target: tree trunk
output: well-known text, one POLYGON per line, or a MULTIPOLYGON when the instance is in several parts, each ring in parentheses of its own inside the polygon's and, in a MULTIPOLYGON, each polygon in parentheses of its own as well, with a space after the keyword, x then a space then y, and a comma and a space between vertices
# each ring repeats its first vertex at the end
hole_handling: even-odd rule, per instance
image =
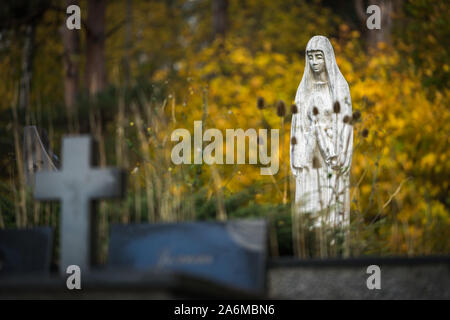
POLYGON ((33 58, 34 54, 35 44, 34 37, 35 39, 35 30, 36 28, 34 23, 26 26, 25 29, 25 35, 23 47, 22 52, 22 61, 20 81, 19 96, 19 108, 23 110, 29 107, 30 101, 30 94, 32 75, 33 58))
POLYGON ((87 89, 91 97, 104 89, 106 86, 106 74, 104 50, 105 44, 105 16, 106 0, 88 0, 88 13, 86 25, 86 73, 85 73, 87 89))
POLYGON ((383 42, 387 44, 391 44, 392 24, 392 18, 394 11, 394 0, 371 0, 367 1, 359 0, 354 0, 355 9, 363 31, 366 41, 366 45, 368 50, 377 48, 379 42, 383 42), (366 13, 367 7, 371 5, 377 5, 381 10, 381 28, 377 29, 369 30, 367 27, 366 22, 370 15, 366 13))
POLYGON ((219 37, 224 38, 227 30, 228 24, 228 16, 227 12, 228 8, 228 0, 212 0, 212 22, 213 36, 213 40, 219 37))
MULTIPOLYGON (((66 22, 65 19, 61 29, 62 42, 64 50, 63 54, 64 76, 64 93, 65 103, 69 116, 73 114, 73 110, 77 95, 78 95, 79 83, 79 69, 80 45, 79 30, 74 29, 70 31, 66 26, 66 22)), ((73 4, 75 5, 79 5, 79 1, 67 0, 65 2, 66 7, 73 4)))
POLYGON ((126 0, 126 14, 125 37, 125 54, 123 62, 124 66, 124 70, 125 86, 129 88, 131 81, 131 60, 132 38, 132 0, 126 0))

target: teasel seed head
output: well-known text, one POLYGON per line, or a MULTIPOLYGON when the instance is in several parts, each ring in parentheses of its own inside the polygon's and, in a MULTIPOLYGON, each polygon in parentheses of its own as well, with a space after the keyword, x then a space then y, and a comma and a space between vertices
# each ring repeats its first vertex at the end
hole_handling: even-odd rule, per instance
POLYGON ((263 97, 258 97, 257 101, 257 105, 258 109, 262 110, 263 108, 264 110, 265 105, 265 101, 263 97))
POLYGON ((333 106, 333 109, 334 113, 338 114, 339 112, 340 114, 340 110, 341 110, 339 101, 336 101, 333 106))
POLYGON ((297 114, 298 112, 298 108, 296 104, 292 104, 291 107, 291 113, 293 114, 297 114))
POLYGON ((313 108, 313 115, 316 116, 319 114, 319 111, 317 107, 315 105, 313 108))
POLYGON ((286 108, 285 104, 283 100, 279 100, 277 104, 277 115, 280 117, 284 117, 286 112, 286 108))
POLYGON ((295 136, 291 138, 291 143, 292 145, 296 145, 297 144, 297 140, 295 136))
POLYGON ((357 110, 353 112, 352 120, 355 122, 359 120, 361 116, 361 114, 359 110, 357 110))
POLYGON ((348 115, 345 115, 343 119, 343 122, 346 124, 350 124, 352 120, 352 117, 348 115))
POLYGON ((312 164, 314 169, 322 168, 321 167, 321 165, 319 160, 315 155, 313 158, 312 164))
POLYGON ((364 128, 362 132, 362 136, 365 138, 367 138, 369 131, 367 128, 364 128))

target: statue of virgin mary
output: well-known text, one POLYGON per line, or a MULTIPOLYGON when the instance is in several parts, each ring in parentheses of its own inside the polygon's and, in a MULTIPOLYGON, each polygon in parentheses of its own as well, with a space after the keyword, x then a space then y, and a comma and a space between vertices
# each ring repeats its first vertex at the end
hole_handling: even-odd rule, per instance
POLYGON ((349 189, 353 142, 353 129, 351 123, 352 108, 349 87, 337 65, 333 49, 329 40, 323 36, 315 36, 309 40, 306 49, 306 58, 304 73, 296 94, 295 101, 297 108, 297 113, 293 114, 291 126, 291 143, 290 148, 291 168, 296 181, 295 202, 299 214, 310 213, 316 220, 316 225, 326 224, 330 226, 345 226, 349 224, 350 218, 350 198, 349 189))

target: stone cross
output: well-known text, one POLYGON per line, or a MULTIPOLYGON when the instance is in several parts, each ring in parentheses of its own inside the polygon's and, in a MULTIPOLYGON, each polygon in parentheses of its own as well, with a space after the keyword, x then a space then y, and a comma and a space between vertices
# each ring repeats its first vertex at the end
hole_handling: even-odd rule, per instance
POLYGON ((62 171, 41 171, 36 173, 35 180, 34 197, 39 200, 61 200, 62 205, 60 244, 60 273, 65 276, 68 265, 76 265, 80 267, 82 272, 88 270, 95 257, 95 232, 94 228, 95 212, 91 212, 93 200, 104 198, 119 197, 124 193, 124 176, 123 171, 117 168, 95 168, 91 167, 94 157, 92 137, 85 135, 80 136, 64 137, 62 152, 62 171))

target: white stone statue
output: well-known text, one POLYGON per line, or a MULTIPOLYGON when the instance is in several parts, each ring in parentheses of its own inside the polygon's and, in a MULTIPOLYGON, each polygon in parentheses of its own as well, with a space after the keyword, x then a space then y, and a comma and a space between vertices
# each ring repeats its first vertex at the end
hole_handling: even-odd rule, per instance
POLYGON ((291 168, 296 180, 296 187, 295 200, 299 214, 312 213, 313 217, 317 217, 316 226, 325 223, 331 226, 345 226, 349 224, 350 218, 350 203, 349 186, 353 144, 352 109, 349 87, 337 65, 333 49, 329 40, 323 36, 314 36, 308 43, 306 49, 306 60, 304 73, 296 94, 295 101, 297 112, 293 114, 291 129, 291 143, 290 148, 291 168))

